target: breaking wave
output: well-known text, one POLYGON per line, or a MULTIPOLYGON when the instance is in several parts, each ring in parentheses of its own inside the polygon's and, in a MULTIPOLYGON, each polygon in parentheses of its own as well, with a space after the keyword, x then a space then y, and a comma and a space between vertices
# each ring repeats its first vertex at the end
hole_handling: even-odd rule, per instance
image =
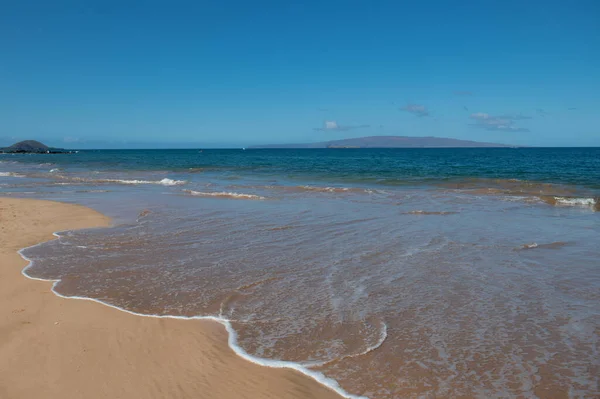
POLYGON ((184 190, 182 191, 190 195, 204 197, 210 197, 227 198, 238 199, 261 200, 265 200, 266 198, 261 196, 250 194, 239 193, 231 192, 202 192, 191 190, 184 190))
POLYGON ((539 198, 544 202, 551 205, 556 206, 586 207, 592 209, 596 211, 600 211, 600 203, 599 198, 573 197, 547 196, 543 196, 539 198))
MULTIPOLYGON (((175 180, 167 178, 160 180, 148 180, 126 179, 90 179, 80 178, 74 177, 76 178, 70 178, 70 180, 94 184, 111 183, 131 185, 148 184, 153 184, 167 186, 171 186, 182 185, 188 182, 184 180, 175 180)), ((60 177, 65 177, 63 176, 57 176, 60 177)))

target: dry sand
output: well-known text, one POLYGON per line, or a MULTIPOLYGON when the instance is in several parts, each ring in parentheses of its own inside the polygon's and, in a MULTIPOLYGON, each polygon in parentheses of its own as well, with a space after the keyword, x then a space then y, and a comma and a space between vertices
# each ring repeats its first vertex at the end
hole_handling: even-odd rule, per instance
POLYGON ((108 225, 109 220, 93 210, 80 206, 47 201, 0 198, 0 399, 58 398, 62 399, 85 398, 236 398, 340 398, 337 394, 298 372, 287 369, 275 369, 258 366, 239 357, 227 346, 227 333, 222 325, 209 321, 148 318, 131 315, 93 302, 59 298, 51 292, 51 282, 27 280, 20 272, 28 263, 16 253, 19 249, 52 239, 52 232, 56 231, 108 225))

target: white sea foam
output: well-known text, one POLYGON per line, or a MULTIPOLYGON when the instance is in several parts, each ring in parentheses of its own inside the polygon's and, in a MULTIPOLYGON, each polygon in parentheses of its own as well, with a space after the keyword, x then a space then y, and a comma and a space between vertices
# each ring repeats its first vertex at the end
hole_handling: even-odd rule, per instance
POLYGON ((25 176, 16 173, 8 172, 0 172, 0 177, 23 177, 25 176))
POLYGON ((578 198, 558 197, 554 197, 558 205, 573 206, 593 206, 596 204, 596 200, 593 198, 578 198))
POLYGON ((534 242, 535 243, 526 244, 522 245, 521 249, 530 249, 537 248, 539 246, 538 244, 534 242))
POLYGON ((59 168, 50 170, 50 173, 55 173, 54 177, 71 181, 68 183, 64 183, 65 185, 74 184, 70 182, 78 182, 86 184, 99 184, 114 183, 119 184, 132 185, 153 184, 167 186, 172 186, 183 185, 188 182, 185 180, 176 180, 168 178, 164 178, 161 180, 150 180, 128 179, 115 179, 111 178, 101 179, 92 179, 80 177, 67 176, 56 173, 61 171, 59 168))
MULTIPOLYGON (((144 314, 127 310, 97 299, 79 296, 65 296, 56 291, 56 286, 60 283, 61 279, 46 279, 34 277, 27 274, 27 270, 33 266, 34 262, 22 253, 27 249, 36 247, 45 243, 38 244, 18 250, 19 255, 29 263, 21 272, 25 277, 33 280, 53 282, 51 291, 60 298, 85 300, 95 302, 123 312, 137 316, 153 318, 179 319, 182 320, 211 320, 223 324, 228 333, 228 345, 237 355, 246 360, 259 365, 272 368, 286 368, 295 370, 309 377, 347 399, 369 399, 368 397, 355 395, 348 393, 341 387, 337 381, 298 363, 287 361, 259 358, 250 354, 238 344, 237 333, 234 329, 230 320, 226 318, 221 314, 218 316, 180 316, 166 315, 144 314)), ((384 323, 385 327, 383 331, 385 336, 376 347, 379 347, 387 335, 387 327, 384 323)), ((52 234, 60 240, 60 233, 56 232, 52 234)))
POLYGON ((346 193, 350 192, 355 193, 362 193, 371 195, 376 194, 387 194, 389 193, 383 190, 363 188, 353 187, 342 187, 320 186, 315 186, 303 185, 301 186, 292 187, 291 190, 296 189, 304 191, 314 192, 329 193, 346 193))
POLYGON ((51 173, 56 173, 60 171, 60 169, 58 168, 54 168, 49 171, 51 173))
POLYGON ((265 200, 266 198, 261 196, 250 194, 239 193, 231 192, 202 192, 191 190, 182 190, 186 193, 194 196, 209 197, 216 197, 225 198, 240 199, 261 200, 265 200))
POLYGON ((159 184, 167 186, 182 185, 186 183, 186 181, 182 180, 175 180, 167 178, 165 178, 161 180, 160 179, 159 184))
POLYGON ((175 180, 167 178, 162 179, 154 181, 154 180, 116 179, 111 179, 89 180, 85 180, 91 183, 97 182, 98 183, 113 183, 133 185, 144 184, 156 184, 160 185, 169 186, 182 185, 188 182, 184 180, 175 180))
POLYGON ((299 186, 304 190, 308 191, 325 192, 346 192, 350 190, 349 188, 341 187, 326 187, 310 186, 304 185, 306 186, 299 186))

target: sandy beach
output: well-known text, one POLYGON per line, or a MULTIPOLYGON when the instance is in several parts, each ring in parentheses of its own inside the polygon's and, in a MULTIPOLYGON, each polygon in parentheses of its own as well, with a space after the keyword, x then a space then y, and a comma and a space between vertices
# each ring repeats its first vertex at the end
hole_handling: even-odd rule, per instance
POLYGON ((47 201, 7 198, 0 199, 0 398, 237 398, 340 398, 337 394, 298 372, 286 369, 274 369, 258 366, 239 357, 227 345, 227 334, 223 326, 215 322, 137 317, 93 302, 60 298, 51 292, 51 282, 29 280, 20 273, 27 263, 16 251, 53 238, 52 233, 56 231, 106 226, 110 223, 109 219, 95 211, 81 206, 47 201))

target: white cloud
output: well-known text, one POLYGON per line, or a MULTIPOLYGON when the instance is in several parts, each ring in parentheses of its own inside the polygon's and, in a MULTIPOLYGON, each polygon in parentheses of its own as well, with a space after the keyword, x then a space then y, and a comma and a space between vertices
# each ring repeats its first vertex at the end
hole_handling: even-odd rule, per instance
POLYGON ((367 128, 371 126, 369 125, 356 125, 344 126, 340 125, 335 121, 324 121, 323 127, 319 128, 314 128, 314 130, 321 131, 344 131, 361 128, 367 128))

